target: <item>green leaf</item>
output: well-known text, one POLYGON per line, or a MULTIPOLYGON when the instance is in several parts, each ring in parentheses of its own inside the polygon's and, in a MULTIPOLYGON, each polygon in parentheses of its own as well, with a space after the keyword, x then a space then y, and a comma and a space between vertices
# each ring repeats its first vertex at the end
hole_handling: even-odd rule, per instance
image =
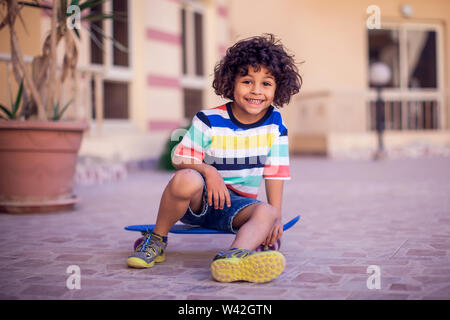
MULTIPOLYGON (((94 31, 98 32, 102 36, 112 41, 113 45, 119 50, 123 52, 128 53, 128 48, 123 45, 112 37, 107 35, 103 30, 94 24, 90 26, 94 31)), ((89 29, 88 31, 91 33, 91 32, 89 29)))
POLYGON ((73 30, 75 33, 77 37, 77 38, 81 40, 81 37, 77 29, 78 28, 74 28, 73 30))
POLYGON ((59 118, 61 118, 69 106, 73 101, 73 99, 71 99, 63 108, 59 114, 59 118))
POLYGON ((43 5, 39 3, 31 3, 23 1, 19 1, 18 4, 21 5, 33 7, 42 9, 46 9, 51 10, 52 8, 52 6, 47 5, 43 5))
POLYGON ((84 21, 93 22, 100 21, 108 19, 112 19, 118 21, 125 22, 127 21, 126 16, 125 14, 118 12, 112 12, 114 13, 102 14, 93 14, 86 16, 81 17, 81 20, 84 21))
POLYGON ((101 49, 103 52, 103 46, 102 41, 101 41, 95 36, 93 32, 90 31, 90 29, 88 29, 83 26, 81 27, 83 27, 87 30, 89 35, 91 39, 97 47, 101 49))
POLYGON ((83 3, 79 5, 81 11, 82 11, 88 8, 90 9, 97 6, 101 5, 108 0, 100 0, 96 1, 92 0, 88 0, 83 3))
POLYGON ((59 101, 58 101, 55 106, 53 110, 53 115, 52 120, 58 120, 57 117, 59 109, 59 101))
POLYGON ((23 84, 24 80, 22 79, 19 87, 19 91, 18 91, 15 103, 13 106, 12 114, 14 118, 20 106, 20 104, 22 96, 23 88, 23 84))
POLYGON ((59 113, 59 103, 58 101, 57 105, 54 110, 54 115, 52 120, 56 120, 54 121, 60 120, 63 115, 69 106, 73 101, 73 99, 71 99, 63 108, 59 113))
POLYGON ((6 115, 7 113, 8 118, 10 119, 14 119, 12 114, 11 113, 5 106, 1 105, 0 106, 0 110, 2 110, 6 115))

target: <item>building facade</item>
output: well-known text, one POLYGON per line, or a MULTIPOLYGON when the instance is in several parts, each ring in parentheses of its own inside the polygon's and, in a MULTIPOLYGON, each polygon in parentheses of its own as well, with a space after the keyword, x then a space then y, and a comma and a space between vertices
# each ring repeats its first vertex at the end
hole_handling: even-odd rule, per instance
POLYGON ((300 62, 300 68, 304 82, 302 90, 283 111, 289 129, 291 150, 300 153, 316 153, 337 156, 353 153, 368 154, 377 149, 377 135, 375 131, 375 105, 376 93, 369 81, 370 64, 378 61, 387 64, 392 72, 391 80, 383 91, 386 130, 384 136, 385 149, 391 150, 404 147, 417 142, 439 147, 450 145, 449 133, 450 33, 448 29, 450 18, 450 2, 443 0, 413 0, 409 1, 387 0, 374 1, 358 0, 334 1, 330 0, 240 1, 230 1, 229 14, 232 40, 269 31, 279 36, 300 62), (251 17, 246 17, 246 13, 251 13, 251 17))
MULTIPOLYGON (((318 0, 112 0, 95 10, 104 12, 119 11, 127 13, 127 22, 82 23, 75 101, 66 116, 89 121, 92 125, 83 142, 81 154, 123 161, 156 158, 175 129, 185 126, 198 110, 226 102, 215 95, 211 86, 214 66, 224 54, 228 46, 240 39, 265 33, 274 33, 295 56, 304 82, 301 92, 281 111, 289 130, 290 148, 293 153, 312 153, 337 156, 351 152, 369 152, 376 149, 377 141, 374 112, 375 91, 369 80, 370 64, 383 61, 391 69, 391 78, 383 92, 386 129, 384 140, 387 149, 398 148, 420 140, 435 145, 450 145, 450 94, 450 31, 450 2, 445 0, 416 0, 412 1, 378 0, 374 11, 371 0, 318 0), (125 52, 111 37, 130 50, 125 52), (102 40, 101 34, 109 36, 102 40)), ((18 26, 22 48, 29 62, 39 52, 50 23, 49 13, 27 7, 22 13, 28 29, 18 26)), ((8 66, 9 47, 8 32, 5 28, 0 31, 0 101, 9 101, 9 88, 16 88, 8 66)), ((72 94, 67 90, 67 101, 72 94)))

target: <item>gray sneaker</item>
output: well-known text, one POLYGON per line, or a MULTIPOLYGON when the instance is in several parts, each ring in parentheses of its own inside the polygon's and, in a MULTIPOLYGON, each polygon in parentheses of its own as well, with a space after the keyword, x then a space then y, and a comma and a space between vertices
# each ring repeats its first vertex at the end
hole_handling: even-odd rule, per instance
POLYGON ((142 242, 137 246, 135 252, 126 260, 127 266, 135 268, 148 268, 153 267, 156 261, 157 263, 165 261, 165 251, 167 244, 167 237, 163 237, 153 233, 147 232, 142 242))

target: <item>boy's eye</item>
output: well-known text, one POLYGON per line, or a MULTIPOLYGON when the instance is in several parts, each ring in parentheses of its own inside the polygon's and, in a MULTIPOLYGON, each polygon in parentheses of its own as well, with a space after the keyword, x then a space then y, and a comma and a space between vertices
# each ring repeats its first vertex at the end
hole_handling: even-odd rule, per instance
MULTIPOLYGON (((265 86, 271 86, 272 84, 273 83, 269 82, 266 81, 262 83, 264 87, 265 86)), ((246 84, 250 84, 253 82, 250 80, 243 80, 242 83, 246 84)))

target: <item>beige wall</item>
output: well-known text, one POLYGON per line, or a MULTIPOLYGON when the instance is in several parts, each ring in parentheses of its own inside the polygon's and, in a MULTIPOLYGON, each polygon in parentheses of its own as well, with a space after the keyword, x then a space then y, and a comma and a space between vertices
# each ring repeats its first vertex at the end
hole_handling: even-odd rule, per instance
MULTIPOLYGON (((181 46, 166 43, 149 39, 144 39, 144 45, 143 50, 144 54, 140 67, 148 74, 174 78, 178 78, 181 74, 182 70, 181 61, 181 46)), ((181 119, 183 115, 182 102, 182 92, 180 88, 170 88, 152 87, 146 89, 145 96, 145 108, 147 109, 148 119, 157 120, 181 119)), ((143 30, 149 28, 156 29, 170 34, 181 35, 180 10, 178 3, 171 1, 165 1, 151 0, 146 2, 141 14, 145 15, 143 30)))
MULTIPOLYGON (((268 32, 276 34, 301 64, 300 69, 304 82, 301 93, 294 97, 291 104, 282 110, 290 133, 291 145, 305 146, 311 150, 321 150, 326 149, 339 151, 339 147, 373 145, 373 134, 367 132, 365 105, 367 90, 367 49, 366 8, 375 2, 371 0, 200 0, 204 7, 205 67, 207 86, 204 91, 204 105, 199 108, 208 108, 225 102, 215 95, 211 87, 214 66, 220 59, 224 49, 243 38, 268 32), (296 135, 303 138, 296 141, 296 135)), ((82 150, 87 153, 122 154, 123 160, 157 155, 171 130, 149 131, 149 121, 183 122, 182 88, 148 86, 148 75, 158 75, 176 79, 181 79, 181 45, 147 38, 146 30, 150 28, 175 36, 181 34, 179 11, 182 2, 167 0, 131 0, 132 41, 131 54, 134 65, 130 96, 130 124, 124 127, 106 126, 103 136, 89 136, 82 150)), ((450 22, 450 0, 415 0, 407 1, 414 8, 413 18, 407 19, 402 17, 400 11, 401 0, 381 0, 376 2, 381 10, 381 22, 437 23, 443 25, 443 66, 446 103, 450 100, 450 33, 448 29, 450 22)), ((47 18, 42 19, 40 10, 25 8, 22 13, 27 26, 27 33, 18 21, 18 29, 24 54, 32 57, 39 53, 47 18)), ((88 66, 89 38, 83 30, 79 66, 88 66)), ((5 66, 0 62, 0 102, 8 101, 5 66)), ((0 52, 9 53, 9 39, 8 28, 0 30, 0 52)), ((401 136, 395 135, 395 146, 402 140, 401 136)), ((83 101, 89 98, 89 94, 83 94, 83 101)), ((408 135, 409 139, 415 135, 408 135)))
MULTIPOLYGON (((304 61, 300 68, 304 79, 303 91, 318 90, 365 89, 367 76, 367 36, 366 21, 369 15, 365 13, 368 6, 375 3, 370 0, 344 0, 340 1, 330 0, 284 0, 280 1, 264 0, 230 0, 230 11, 231 41, 233 42, 242 38, 267 32, 276 34, 282 41, 295 55, 298 61, 304 61)), ((406 2, 412 5, 414 12, 412 19, 401 18, 400 5, 405 1, 395 0, 381 0, 375 2, 381 8, 381 21, 435 22, 445 24, 446 44, 450 43, 450 33, 447 26, 450 21, 450 0, 415 0, 406 2)), ((445 67, 447 78, 446 84, 447 88, 450 81, 449 66, 447 62, 445 67)), ((446 47, 445 54, 446 61, 450 61, 450 53, 446 47)))
MULTIPOLYGON (((16 23, 16 31, 19 36, 19 42, 24 55, 37 55, 40 51, 40 38, 41 26, 40 28, 41 11, 38 9, 28 8, 26 7, 22 9, 21 13, 23 20, 25 23, 25 28, 20 19, 18 17, 16 23)), ((0 30, 0 52, 5 53, 10 53, 10 45, 9 28, 5 27, 0 30)))
MULTIPOLYGON (((40 25, 40 21, 41 15, 39 9, 25 8, 21 12, 22 18, 25 23, 25 28, 24 26, 18 17, 16 21, 16 33, 18 34, 19 44, 24 55, 34 56, 40 53, 40 34, 41 30, 40 25)), ((9 106, 9 90, 7 80, 7 69, 5 63, 0 63, 0 103, 9 106)), ((10 53, 10 32, 9 27, 5 27, 0 30, 0 53, 10 53)), ((11 92, 15 98, 18 86, 15 82, 14 76, 10 72, 11 92)))
MULTIPOLYGON (((370 15, 365 11, 369 5, 379 5, 381 13, 381 24, 397 22, 440 24, 443 29, 442 64, 438 66, 443 75, 444 108, 448 110, 450 95, 450 52, 449 48, 450 38, 449 26, 450 22, 450 0, 414 0, 410 1, 390 0, 344 0, 340 1, 330 0, 285 0, 281 1, 261 0, 230 0, 230 11, 229 20, 231 32, 230 37, 231 43, 246 37, 268 33, 274 33, 295 56, 298 62, 303 62, 299 67, 304 83, 301 91, 282 112, 290 132, 291 150, 318 152, 331 154, 354 148, 373 148, 376 138, 374 133, 367 131, 366 101, 368 93, 367 79, 368 67, 367 36, 366 21, 370 15), (406 2, 412 6, 413 14, 411 18, 403 18, 399 7, 406 2)), ((386 140, 387 146, 398 146, 400 142, 410 143, 411 139, 421 139, 435 143, 450 144, 450 138, 448 129, 449 115, 443 114, 447 119, 444 133, 436 132, 438 139, 429 138, 434 135, 428 132, 410 133, 400 132, 387 135, 386 140)))
POLYGON ((214 67, 219 62, 223 55, 219 48, 225 48, 230 45, 229 36, 229 24, 227 16, 220 16, 218 13, 219 7, 224 8, 228 12, 228 0, 206 0, 202 2, 205 4, 205 39, 206 46, 205 59, 205 70, 207 85, 204 94, 204 105, 200 108, 210 108, 224 103, 227 101, 215 95, 212 85, 214 78, 214 67))
MULTIPOLYGON (((301 66, 301 73, 304 78, 303 90, 318 90, 326 88, 332 88, 336 89, 352 87, 357 88, 363 88, 365 73, 362 67, 365 63, 364 45, 354 39, 362 39, 365 34, 365 26, 357 19, 340 19, 356 9, 347 1, 310 1, 294 0, 276 1, 266 0, 258 1, 251 0, 247 1, 231 1, 230 8, 230 18, 233 41, 252 35, 257 35, 267 32, 273 33, 278 36, 289 50, 295 54, 297 62, 305 61, 301 66), (250 20, 242 17, 246 12, 252 12, 250 20), (342 34, 346 34, 343 40, 342 34)), ((364 15, 363 9, 360 16, 364 15)))

